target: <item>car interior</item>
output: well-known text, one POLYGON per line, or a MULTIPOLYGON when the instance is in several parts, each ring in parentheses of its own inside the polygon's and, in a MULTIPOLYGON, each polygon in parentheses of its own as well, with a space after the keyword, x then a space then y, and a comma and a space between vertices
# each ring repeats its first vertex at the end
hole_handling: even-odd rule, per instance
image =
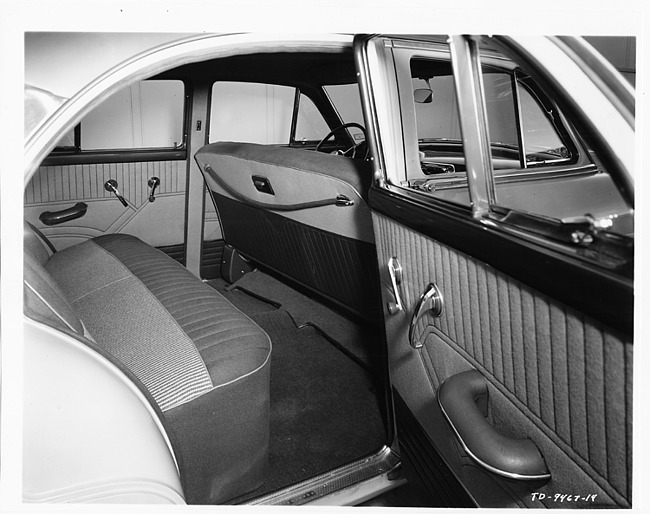
MULTIPOLYGON (((631 481, 631 342, 627 318, 613 323, 593 317, 595 298, 584 300, 561 281, 577 269, 581 285, 594 275, 625 297, 633 263, 633 214, 591 145, 523 69, 488 52, 483 70, 497 206, 480 227, 473 215, 450 56, 435 45, 447 38, 409 46, 404 40, 394 46, 394 102, 399 108, 403 164, 380 193, 373 185, 373 159, 352 44, 280 51, 267 48, 181 65, 125 87, 90 112, 56 144, 26 185, 24 201, 25 315, 70 336, 117 366, 148 399, 170 438, 187 504, 237 504, 261 502, 302 483, 390 454, 374 471, 402 484, 409 471, 389 449, 398 435, 400 453, 428 480, 436 506, 537 506, 530 492, 588 484, 604 506, 629 504, 631 481), (485 450, 488 468, 477 466, 457 428, 472 414, 489 421, 492 438, 474 437, 475 446, 485 450), (520 469, 501 471, 491 459, 513 441, 527 454, 520 469), (596 250, 582 239, 558 258, 551 253, 577 234, 578 222, 593 231, 596 250), (561 261, 563 276, 546 280, 542 271, 561 261), (457 394, 462 387, 472 400, 464 403, 457 394), (544 281, 564 294, 556 300, 544 281), (497 223, 510 224, 505 231, 490 231, 497 223)), ((309 502, 309 494, 289 500, 293 505, 309 502)))
MULTIPOLYGON (((372 223, 366 199, 372 175, 363 141, 354 140, 325 96, 322 85, 356 84, 352 54, 280 53, 273 55, 251 55, 188 66, 166 72, 158 79, 184 81, 209 80, 289 85, 318 105, 329 126, 321 140, 295 141, 286 146, 220 140, 195 149, 179 143, 184 161, 166 162, 140 152, 148 161, 118 164, 130 151, 80 151, 61 144, 27 186, 25 235, 26 313, 81 340, 119 365, 147 392, 161 413, 179 461, 187 503, 238 503, 252 496, 261 496, 365 457, 387 443, 387 417, 382 382, 384 361, 380 336, 381 309, 372 223), (153 248, 148 232, 136 229, 140 223, 162 233, 179 221, 169 218, 180 211, 173 208, 166 214, 151 209, 169 193, 183 195, 181 179, 186 162, 195 159, 206 182, 207 217, 216 212, 223 236, 217 241, 203 240, 202 280, 183 267, 184 243, 158 244, 166 254, 153 248), (130 203, 144 219, 134 227, 122 218, 130 203), (104 204, 117 221, 93 218, 95 205, 104 204), (83 212, 68 206, 84 203, 83 212), (154 187, 149 182, 152 176, 160 177, 154 187)), ((92 145, 84 130, 91 122, 81 122, 82 137, 92 145)))

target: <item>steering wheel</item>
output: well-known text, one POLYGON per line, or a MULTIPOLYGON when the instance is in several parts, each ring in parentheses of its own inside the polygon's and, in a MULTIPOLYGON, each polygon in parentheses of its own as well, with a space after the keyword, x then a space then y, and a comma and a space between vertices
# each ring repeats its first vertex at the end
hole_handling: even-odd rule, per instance
POLYGON ((341 130, 352 127, 357 128, 362 131, 364 137, 364 141, 357 144, 355 144, 343 151, 337 150, 335 153, 353 158, 356 158, 358 149, 365 146, 365 154, 363 158, 367 160, 368 154, 368 147, 366 143, 367 136, 365 128, 361 125, 355 122, 349 122, 340 125, 331 130, 317 145, 315 150, 320 151, 323 144, 330 139, 332 135, 341 130))

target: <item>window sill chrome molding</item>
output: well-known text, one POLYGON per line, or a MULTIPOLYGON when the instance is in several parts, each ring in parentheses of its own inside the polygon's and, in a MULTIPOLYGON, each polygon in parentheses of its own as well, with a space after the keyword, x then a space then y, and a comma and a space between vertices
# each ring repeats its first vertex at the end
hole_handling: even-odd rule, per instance
POLYGON ((385 446, 372 455, 300 483, 261 497, 244 502, 240 505, 290 505, 295 506, 308 504, 313 505, 355 505, 405 483, 405 479, 391 480, 386 476, 400 464, 400 459, 389 447, 385 446))
MULTIPOLYGON (((597 169, 592 165, 579 165, 568 167, 562 167, 561 165, 545 168, 528 168, 524 170, 504 171, 497 170, 494 174, 494 181, 497 186, 505 184, 527 182, 557 178, 565 178, 577 176, 592 175, 597 173, 597 169)), ((401 184, 399 186, 416 190, 422 190, 422 186, 426 186, 426 191, 431 192, 463 187, 467 187, 468 183, 465 172, 456 172, 455 176, 441 175, 422 178, 413 178, 401 184)))

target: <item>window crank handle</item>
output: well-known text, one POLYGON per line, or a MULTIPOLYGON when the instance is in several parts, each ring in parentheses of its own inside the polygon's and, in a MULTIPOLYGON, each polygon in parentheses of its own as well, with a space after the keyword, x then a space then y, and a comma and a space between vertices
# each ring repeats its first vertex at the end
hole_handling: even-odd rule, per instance
POLYGON ((128 207, 128 203, 122 196, 117 188, 118 184, 115 179, 110 179, 105 182, 104 186, 105 190, 113 193, 120 201, 124 207, 128 207))
POLYGON ((156 189, 160 184, 160 180, 158 177, 154 176, 148 180, 148 185, 151 189, 149 197, 149 202, 154 202, 155 198, 154 194, 156 189))

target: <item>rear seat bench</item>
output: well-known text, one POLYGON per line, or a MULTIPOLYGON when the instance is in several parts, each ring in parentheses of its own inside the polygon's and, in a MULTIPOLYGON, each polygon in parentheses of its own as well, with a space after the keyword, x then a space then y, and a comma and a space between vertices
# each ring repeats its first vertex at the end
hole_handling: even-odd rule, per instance
POLYGON ((25 278, 26 312, 86 338, 91 345, 96 345, 141 382, 162 412, 178 460, 187 503, 216 503, 226 501, 258 487, 265 479, 268 460, 270 341, 266 333, 212 288, 203 283, 175 261, 134 237, 126 235, 101 236, 58 252, 53 252, 41 234, 25 224, 25 278))

